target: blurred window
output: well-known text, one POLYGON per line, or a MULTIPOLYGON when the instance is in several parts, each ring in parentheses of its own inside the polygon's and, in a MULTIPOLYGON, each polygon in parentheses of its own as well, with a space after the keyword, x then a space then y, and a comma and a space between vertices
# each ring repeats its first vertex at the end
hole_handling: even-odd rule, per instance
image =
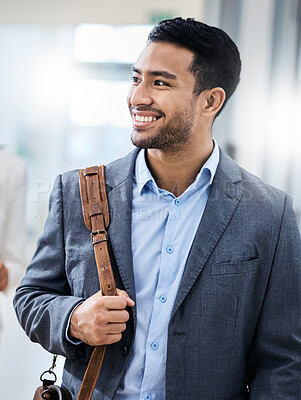
POLYGON ((100 63, 131 64, 135 62, 146 43, 147 38, 152 26, 146 25, 136 25, 116 26, 100 24, 81 24, 76 28, 74 46, 74 52, 76 60, 81 62, 100 63))

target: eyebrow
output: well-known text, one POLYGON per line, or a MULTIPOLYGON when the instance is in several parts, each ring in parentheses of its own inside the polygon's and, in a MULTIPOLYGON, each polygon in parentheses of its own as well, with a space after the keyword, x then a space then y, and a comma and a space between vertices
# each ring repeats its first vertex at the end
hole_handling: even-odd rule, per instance
MULTIPOLYGON (((177 76, 170 73, 166 71, 147 71, 147 75, 154 76, 161 76, 168 79, 173 79, 173 80, 177 79, 177 76)), ((139 70, 134 66, 131 67, 131 68, 133 72, 135 72, 141 75, 141 71, 139 70)))

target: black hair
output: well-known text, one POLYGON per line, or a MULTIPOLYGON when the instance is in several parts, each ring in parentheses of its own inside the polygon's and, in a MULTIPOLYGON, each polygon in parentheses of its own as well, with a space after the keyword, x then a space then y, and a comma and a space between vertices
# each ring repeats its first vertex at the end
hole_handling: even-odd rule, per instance
POLYGON ((240 54, 236 45, 224 31, 218 28, 207 25, 192 18, 184 19, 179 17, 161 21, 152 29, 148 37, 147 43, 154 42, 165 42, 174 44, 192 51, 194 54, 194 58, 189 70, 195 77, 196 82, 193 94, 198 95, 204 90, 209 90, 215 87, 219 87, 223 88, 226 94, 226 99, 221 109, 218 114, 219 114, 235 90, 240 80, 241 64, 240 54))

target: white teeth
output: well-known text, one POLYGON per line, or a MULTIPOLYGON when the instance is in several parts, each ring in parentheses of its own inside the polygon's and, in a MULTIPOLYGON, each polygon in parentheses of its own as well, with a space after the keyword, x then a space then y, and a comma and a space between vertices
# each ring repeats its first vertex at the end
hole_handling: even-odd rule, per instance
POLYGON ((152 116, 147 117, 135 115, 135 117, 136 121, 141 122, 149 122, 154 121, 158 118, 154 117, 150 117, 152 116))

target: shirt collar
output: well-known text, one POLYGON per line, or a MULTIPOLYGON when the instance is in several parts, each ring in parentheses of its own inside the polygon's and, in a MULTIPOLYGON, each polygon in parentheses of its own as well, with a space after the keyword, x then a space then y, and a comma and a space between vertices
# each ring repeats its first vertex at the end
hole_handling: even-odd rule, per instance
MULTIPOLYGON (((138 154, 136 159, 135 168, 134 178, 136 183, 138 187, 139 195, 142 191, 145 186, 157 194, 160 195, 159 189, 147 166, 145 159, 145 149, 142 149, 138 154)), ((209 172, 210 176, 209 181, 210 186, 213 181, 217 168, 219 162, 220 154, 219 148, 215 139, 213 139, 214 145, 213 151, 208 159, 202 167, 195 180, 190 186, 189 189, 193 189, 197 187, 202 180, 204 175, 209 172)))
POLYGON ((135 170, 135 181, 137 185, 139 193, 140 194, 145 186, 147 185, 150 189, 159 195, 159 190, 156 183, 149 170, 146 163, 145 158, 145 149, 142 149, 138 154, 136 159, 135 170))
POLYGON ((203 171, 208 170, 210 174, 210 178, 209 182, 211 186, 212 183, 219 163, 220 155, 220 151, 217 143, 215 139, 213 137, 214 146, 213 150, 210 156, 202 167, 199 173, 196 178, 195 183, 200 178, 203 172, 203 171))

